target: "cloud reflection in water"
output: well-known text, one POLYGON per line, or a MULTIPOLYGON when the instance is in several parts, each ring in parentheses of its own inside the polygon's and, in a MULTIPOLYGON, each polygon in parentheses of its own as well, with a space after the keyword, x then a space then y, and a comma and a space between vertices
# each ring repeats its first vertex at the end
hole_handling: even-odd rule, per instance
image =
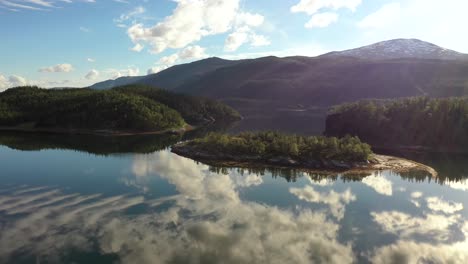
POLYGON ((11 219, 2 228, 0 242, 2 260, 21 250, 52 262, 60 262, 61 253, 68 248, 90 251, 96 241, 101 254, 117 254, 122 263, 309 263, 351 263, 354 259, 350 244, 342 244, 337 241, 338 223, 327 218, 327 212, 313 212, 309 210, 282 209, 253 202, 241 201, 237 188, 262 184, 262 179, 255 175, 219 174, 209 171, 208 167, 166 152, 159 152, 146 157, 136 156, 133 166, 135 177, 145 177, 155 173, 175 186, 180 194, 167 198, 147 200, 142 196, 125 196, 101 197, 97 195, 87 196, 75 194, 65 194, 56 189, 44 191, 37 190, 32 193, 9 194, 8 199, 25 201, 4 207, 3 212, 26 214, 16 219, 11 219), (145 214, 131 215, 124 214, 125 210, 139 204, 155 207, 145 214), (163 203, 170 203, 170 207, 160 210, 156 208, 163 203))
MULTIPOLYGON (((241 174, 235 170, 226 170, 227 174, 211 172, 208 166, 171 154, 167 150, 147 155, 134 155, 131 167, 131 175, 121 178, 120 183, 138 188, 140 195, 124 195, 110 196, 67 193, 63 190, 44 186, 10 186, 0 189, 0 262, 8 262, 9 258, 20 252, 27 252, 35 258, 52 262, 63 262, 64 253, 71 249, 86 252, 98 251, 102 255, 110 255, 118 257, 121 263, 351 263, 359 258, 360 252, 352 252, 359 240, 347 241, 339 238, 343 223, 349 222, 347 213, 352 206, 369 197, 362 197, 353 190, 357 186, 374 189, 370 197, 378 196, 390 199, 396 195, 408 197, 407 203, 416 202, 421 206, 417 214, 395 210, 385 211, 372 210, 367 217, 370 222, 378 226, 382 233, 393 235, 394 241, 368 249, 363 256, 376 263, 392 263, 443 262, 466 263, 468 243, 468 226, 463 215, 463 203, 418 192, 408 186, 398 191, 393 178, 388 175, 371 175, 362 182, 347 184, 340 191, 335 188, 337 183, 325 178, 318 181, 306 180, 292 186, 285 183, 283 190, 292 198, 290 207, 284 208, 243 199, 239 192, 244 188, 260 188, 266 179, 254 174, 241 174), (151 191, 147 184, 152 177, 160 177, 174 186, 178 194, 164 197, 152 198, 146 194, 151 191), (302 200, 302 204, 325 205, 321 210, 315 210, 305 206, 295 207, 302 200), (127 213, 134 207, 145 208, 139 213, 127 213)), ((367 223, 354 223, 352 229, 358 228, 361 233, 367 231, 361 227, 367 223)))

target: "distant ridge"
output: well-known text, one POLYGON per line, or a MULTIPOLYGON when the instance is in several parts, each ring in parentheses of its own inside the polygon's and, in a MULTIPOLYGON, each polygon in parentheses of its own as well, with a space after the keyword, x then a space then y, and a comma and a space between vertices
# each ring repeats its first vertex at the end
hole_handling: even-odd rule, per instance
POLYGON ((119 86, 138 83, 141 84, 154 85, 168 89, 173 89, 187 81, 194 80, 201 77, 204 74, 222 67, 233 65, 242 61, 235 61, 227 60, 215 57, 205 59, 185 64, 176 65, 157 73, 144 76, 128 77, 123 77, 113 80, 109 80, 94 84, 89 88, 98 89, 108 89, 119 86))
MULTIPOLYGON (((351 57, 366 60, 414 59, 449 60, 468 60, 468 54, 464 54, 459 52, 443 48, 431 43, 416 39, 394 39, 376 43, 358 48, 341 51, 335 51, 319 56, 320 58, 331 57, 351 57)), ((137 83, 151 85, 171 90, 201 79, 204 75, 225 67, 237 65, 248 61, 265 60, 276 58, 272 56, 262 58, 246 60, 228 60, 216 57, 209 58, 185 64, 176 65, 160 72, 144 76, 124 77, 105 81, 94 84, 89 88, 98 89, 109 89, 113 87, 137 83)))

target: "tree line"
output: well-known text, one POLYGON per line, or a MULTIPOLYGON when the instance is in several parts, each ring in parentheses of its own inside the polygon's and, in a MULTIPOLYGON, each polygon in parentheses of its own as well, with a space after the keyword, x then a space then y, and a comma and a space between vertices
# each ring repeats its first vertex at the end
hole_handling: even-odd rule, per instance
POLYGON ((28 124, 37 127, 86 129, 127 130, 136 130, 140 131, 161 130, 180 128, 188 122, 197 125, 207 121, 221 120, 234 120, 240 118, 239 114, 231 108, 215 101, 180 95, 154 88, 142 86, 129 86, 116 88, 111 90, 101 91, 89 89, 43 89, 33 86, 25 86, 9 89, 0 94, 0 126, 15 126, 28 124))
POLYGON ((167 90, 159 89, 143 85, 134 84, 136 85, 130 85, 114 88, 114 90, 127 94, 143 96, 166 105, 178 111, 189 124, 198 125, 216 121, 235 121, 241 118, 238 112, 226 105, 215 100, 201 97, 196 97, 172 92, 167 90))
POLYGON ((250 155, 261 156, 266 158, 271 157, 283 156, 290 157, 297 160, 326 160, 349 161, 367 161, 372 152, 369 145, 360 141, 357 137, 347 136, 343 138, 315 136, 305 136, 284 134, 279 132, 267 131, 265 132, 244 132, 237 135, 232 135, 216 133, 210 133, 206 137, 194 140, 188 143, 201 149, 215 153, 220 152, 235 155, 250 155))
POLYGON ((374 145, 383 146, 394 146, 398 145, 413 146, 422 146, 442 150, 467 150, 468 146, 468 98, 441 98, 433 99, 426 97, 411 98, 391 100, 369 100, 337 106, 327 115, 325 135, 333 136, 354 135, 374 145))

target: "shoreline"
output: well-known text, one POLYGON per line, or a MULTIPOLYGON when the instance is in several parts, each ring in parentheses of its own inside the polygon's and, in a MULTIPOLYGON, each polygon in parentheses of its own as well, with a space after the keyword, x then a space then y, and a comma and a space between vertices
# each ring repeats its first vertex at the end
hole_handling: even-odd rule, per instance
POLYGON ((60 134, 83 135, 108 136, 122 136, 145 135, 151 135, 174 134, 181 134, 190 131, 194 130, 198 128, 187 124, 183 127, 178 129, 170 129, 154 131, 135 131, 127 130, 129 131, 107 130, 78 129, 54 128, 39 128, 17 127, 4 127, 0 126, 0 131, 14 132, 37 133, 60 134))
POLYGON ((179 143, 171 147, 171 152, 176 154, 211 166, 224 167, 234 167, 251 168, 268 167, 282 169, 284 168, 295 169, 311 172, 336 173, 350 174, 355 173, 361 173, 377 171, 390 170, 401 173, 415 171, 425 171, 433 177, 437 177, 438 173, 432 168, 426 165, 413 161, 407 159, 383 155, 373 154, 368 162, 344 162, 332 160, 312 160, 305 162, 298 161, 288 157, 276 157, 266 158, 255 156, 246 156, 242 157, 220 153, 210 153, 196 149, 183 143, 179 143))

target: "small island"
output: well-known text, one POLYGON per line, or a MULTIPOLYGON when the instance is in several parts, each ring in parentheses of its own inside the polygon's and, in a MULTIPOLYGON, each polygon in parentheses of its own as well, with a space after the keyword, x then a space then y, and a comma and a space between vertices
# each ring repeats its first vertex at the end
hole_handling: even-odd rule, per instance
POLYGON ((172 152, 213 166, 240 167, 258 167, 265 166, 282 168, 286 167, 302 169, 310 171, 363 172, 381 170, 392 170, 397 172, 424 171, 433 176, 438 175, 434 169, 416 162, 394 157, 374 154, 368 144, 361 142, 360 138, 348 136, 342 138, 330 137, 289 135, 277 132, 246 132, 235 135, 231 135, 215 133, 211 133, 204 137, 172 146, 172 152))

